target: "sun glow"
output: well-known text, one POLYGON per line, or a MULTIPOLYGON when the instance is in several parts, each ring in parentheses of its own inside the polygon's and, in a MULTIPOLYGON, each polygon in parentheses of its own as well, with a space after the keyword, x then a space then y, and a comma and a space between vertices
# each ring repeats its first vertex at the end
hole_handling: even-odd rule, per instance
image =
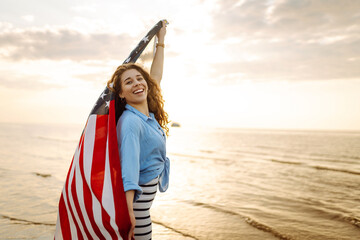
POLYGON ((6 14, 0 24, 0 87, 0 109, 9 114, 2 114, 0 121, 15 122, 31 122, 84 123, 94 103, 117 66, 121 64, 143 36, 159 19, 169 20, 165 45, 165 59, 162 86, 166 109, 171 120, 190 126, 202 126, 256 128, 281 128, 360 129, 360 113, 353 110, 359 108, 360 101, 359 97, 360 87, 358 66, 359 59, 354 52, 355 44, 358 40, 357 28, 352 21, 346 21, 347 16, 356 14, 352 8, 344 8, 346 14, 340 11, 327 13, 336 24, 331 24, 325 19, 314 17, 323 11, 317 8, 307 9, 311 15, 295 14, 294 21, 283 21, 297 10, 295 5, 284 5, 282 1, 271 1, 266 5, 245 1, 231 2, 218 0, 169 2, 158 0, 150 2, 142 0, 134 2, 107 1, 105 5, 95 0, 85 4, 65 2, 58 8, 47 8, 46 13, 35 11, 32 4, 22 6, 29 9, 26 13, 12 3, 0 9, 14 14, 6 14))

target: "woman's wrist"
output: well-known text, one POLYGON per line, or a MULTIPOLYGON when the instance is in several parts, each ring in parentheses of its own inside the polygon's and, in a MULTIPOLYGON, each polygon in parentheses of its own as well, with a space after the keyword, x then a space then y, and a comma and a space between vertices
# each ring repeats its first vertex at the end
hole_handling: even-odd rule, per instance
POLYGON ((160 47, 165 48, 165 44, 162 43, 158 43, 157 42, 156 47, 160 47))
POLYGON ((160 35, 159 37, 158 35, 158 43, 164 43, 164 40, 165 36, 161 34, 160 35))

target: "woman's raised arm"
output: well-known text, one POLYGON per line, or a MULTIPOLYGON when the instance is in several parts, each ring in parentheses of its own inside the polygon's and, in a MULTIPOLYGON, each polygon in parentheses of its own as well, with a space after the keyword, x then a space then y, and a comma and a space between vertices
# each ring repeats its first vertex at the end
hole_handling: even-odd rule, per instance
POLYGON ((165 49, 164 40, 166 32, 166 24, 164 20, 162 23, 162 27, 157 34, 158 39, 158 43, 157 43, 155 55, 151 66, 150 72, 150 76, 157 81, 158 84, 160 84, 162 77, 163 72, 164 54, 164 47, 165 49))

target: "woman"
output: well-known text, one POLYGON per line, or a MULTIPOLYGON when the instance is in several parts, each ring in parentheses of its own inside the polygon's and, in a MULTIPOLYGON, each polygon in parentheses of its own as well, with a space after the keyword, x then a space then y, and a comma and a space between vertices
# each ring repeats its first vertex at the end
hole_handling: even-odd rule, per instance
POLYGON ((120 99, 119 109, 123 112, 117 123, 117 130, 118 144, 122 170, 122 176, 131 223, 131 228, 129 232, 129 239, 135 237, 136 240, 141 239, 151 239, 152 235, 151 219, 149 213, 150 208, 158 186, 161 192, 166 191, 168 186, 169 161, 166 155, 166 139, 165 132, 168 133, 168 127, 166 126, 168 122, 167 114, 163 109, 163 101, 159 84, 162 77, 164 53, 164 39, 166 32, 166 27, 163 22, 163 26, 157 35, 158 39, 157 48, 149 75, 142 67, 132 63, 119 66, 108 83, 108 87, 118 95, 120 99))

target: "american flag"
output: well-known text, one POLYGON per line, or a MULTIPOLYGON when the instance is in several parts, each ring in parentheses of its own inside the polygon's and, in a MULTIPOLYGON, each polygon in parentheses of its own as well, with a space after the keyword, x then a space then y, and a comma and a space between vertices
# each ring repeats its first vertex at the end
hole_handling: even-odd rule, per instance
MULTIPOLYGON (((115 94, 106 87, 93 107, 81 136, 71 163, 61 195, 59 202, 57 224, 56 222, 55 239, 127 239, 128 232, 130 228, 130 220, 123 186, 117 140, 116 129, 116 124, 117 114, 115 110, 115 94)), ((146 47, 163 25, 160 20, 147 34, 130 54, 124 63, 135 62, 143 52, 146 47)))

